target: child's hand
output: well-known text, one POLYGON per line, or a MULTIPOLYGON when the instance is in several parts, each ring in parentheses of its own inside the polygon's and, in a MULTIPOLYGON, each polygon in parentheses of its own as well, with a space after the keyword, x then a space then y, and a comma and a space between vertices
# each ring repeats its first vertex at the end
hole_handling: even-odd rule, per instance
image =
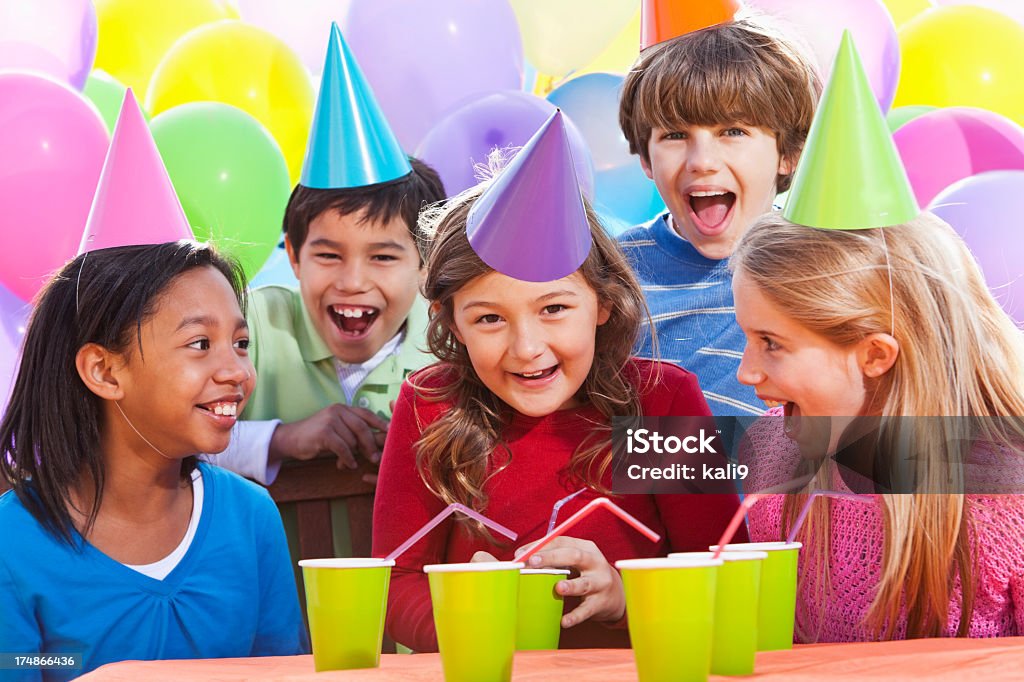
POLYGON ((487 552, 483 551, 478 551, 474 553, 471 559, 471 563, 480 562, 495 562, 499 561, 497 557, 487 552))
MULTIPOLYGON (((529 559, 527 568, 571 568, 579 573, 578 577, 557 582, 555 590, 561 595, 582 597, 582 604, 562 618, 561 625, 566 628, 571 627, 591 618, 600 621, 616 621, 622 618, 625 610, 625 600, 621 577, 616 569, 609 564, 598 547, 589 540, 560 536, 551 541, 543 550, 529 559)), ((524 551, 529 547, 523 547, 519 551, 524 551)))
POLYGON ((373 464, 379 463, 388 421, 363 408, 334 404, 323 409, 306 419, 278 426, 271 439, 269 458, 271 462, 286 458, 305 460, 313 459, 322 453, 330 453, 337 456, 339 468, 357 469, 356 453, 361 452, 364 457, 373 464))

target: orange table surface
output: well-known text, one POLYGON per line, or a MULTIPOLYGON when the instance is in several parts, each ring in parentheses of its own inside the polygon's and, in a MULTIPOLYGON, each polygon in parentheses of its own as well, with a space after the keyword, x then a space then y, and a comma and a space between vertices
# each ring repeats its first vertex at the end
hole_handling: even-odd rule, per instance
MULTIPOLYGON (((743 679, 712 676, 710 680, 950 680, 979 679, 987 681, 1024 679, 1024 637, 995 639, 935 639, 872 643, 804 645, 788 651, 758 653, 755 675, 743 679)), ((80 678, 87 681, 208 680, 220 682, 239 680, 344 680, 431 681, 444 679, 438 654, 414 655, 383 655, 380 668, 374 669, 315 673, 311 656, 173 661, 128 661, 106 665, 80 678)), ((570 650, 516 653, 512 680, 550 680, 558 682, 574 679, 584 682, 619 682, 637 679, 631 650, 570 650)))

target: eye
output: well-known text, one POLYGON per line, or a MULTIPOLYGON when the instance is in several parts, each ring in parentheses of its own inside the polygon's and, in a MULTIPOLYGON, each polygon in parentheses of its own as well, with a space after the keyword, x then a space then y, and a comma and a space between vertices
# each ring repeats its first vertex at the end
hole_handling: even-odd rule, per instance
POLYGON ((478 317, 475 323, 489 325, 498 323, 501 319, 499 315, 495 314, 488 314, 478 317))
POLYGON ((741 128, 736 127, 732 127, 724 130, 722 135, 729 137, 739 137, 746 136, 747 132, 741 128))
POLYGON ((686 135, 684 132, 676 131, 671 131, 663 134, 662 137, 663 140, 679 140, 686 139, 686 135))
POLYGON ((371 257, 371 260, 379 262, 390 262, 400 260, 396 257, 391 255, 379 254, 371 257))
POLYGON ((201 338, 193 341, 187 344, 188 347, 203 351, 209 350, 210 346, 210 340, 206 338, 201 338))
POLYGON ((560 304, 554 304, 544 307, 543 311, 548 314, 556 314, 565 310, 569 310, 567 306, 560 304))
POLYGON ((765 350, 770 352, 779 350, 781 347, 775 340, 768 336, 762 336, 761 339, 765 345, 765 350))
POLYGON ((321 260, 340 260, 340 256, 334 253, 326 252, 322 252, 318 253, 314 253, 314 257, 321 260))
POLYGON ((248 350, 250 343, 250 338, 242 338, 235 342, 235 347, 241 350, 248 350))

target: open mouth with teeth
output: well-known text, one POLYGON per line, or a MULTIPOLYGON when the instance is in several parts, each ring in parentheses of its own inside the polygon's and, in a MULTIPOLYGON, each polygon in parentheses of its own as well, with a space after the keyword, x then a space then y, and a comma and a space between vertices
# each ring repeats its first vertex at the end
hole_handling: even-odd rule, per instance
POLYGON ((715 233, 723 230, 726 225, 736 200, 736 194, 725 190, 709 190, 707 191, 694 191, 688 194, 688 198, 691 215, 696 225, 702 232, 715 233))
POLYGON ((217 402, 197 405, 200 409, 213 413, 214 415, 221 416, 233 417, 237 416, 238 403, 234 402, 217 402))
POLYGON ((331 318, 335 325, 344 336, 355 338, 361 338, 367 334, 378 317, 380 312, 377 308, 366 306, 340 305, 332 305, 328 309, 331 318))
POLYGON ((537 381, 545 379, 554 374, 559 369, 559 364, 545 369, 529 372, 511 373, 522 380, 529 381, 537 381))

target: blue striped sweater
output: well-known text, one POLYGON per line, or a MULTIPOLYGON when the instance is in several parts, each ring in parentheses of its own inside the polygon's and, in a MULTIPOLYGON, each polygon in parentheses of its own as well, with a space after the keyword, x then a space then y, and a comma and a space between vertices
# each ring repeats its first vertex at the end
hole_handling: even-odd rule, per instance
MULTIPOLYGON (((745 342, 744 336, 736 321, 728 260, 711 260, 704 257, 689 243, 670 228, 666 213, 646 224, 632 229, 619 236, 619 241, 636 272, 643 288, 657 335, 659 359, 676 364, 695 373, 713 414, 721 416, 761 415, 766 405, 756 397, 753 388, 739 384, 736 375, 745 342)), ((645 324, 636 353, 641 358, 654 358, 649 325, 645 324)))

